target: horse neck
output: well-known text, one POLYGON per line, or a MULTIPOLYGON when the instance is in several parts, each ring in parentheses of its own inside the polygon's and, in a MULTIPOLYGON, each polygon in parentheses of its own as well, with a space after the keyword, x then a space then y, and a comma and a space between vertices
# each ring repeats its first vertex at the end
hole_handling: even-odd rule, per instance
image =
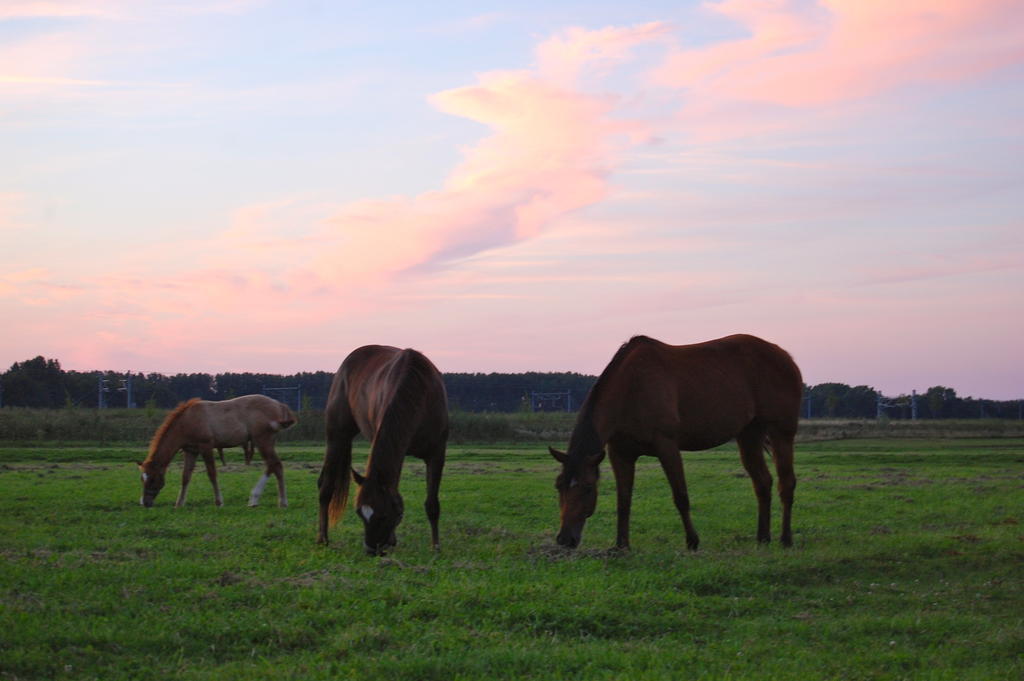
POLYGON ((568 452, 570 459, 580 459, 591 456, 595 451, 603 448, 607 438, 603 436, 599 427, 600 419, 596 417, 594 405, 588 400, 581 409, 571 435, 568 452))
POLYGON ((184 433, 182 431, 182 425, 180 419, 174 423, 165 431, 154 449, 148 459, 162 470, 166 468, 177 452, 185 443, 184 433))
POLYGON ((382 487, 389 489, 398 489, 404 458, 404 452, 389 446, 388 442, 380 442, 379 440, 374 442, 368 462, 366 478, 374 481, 382 487))

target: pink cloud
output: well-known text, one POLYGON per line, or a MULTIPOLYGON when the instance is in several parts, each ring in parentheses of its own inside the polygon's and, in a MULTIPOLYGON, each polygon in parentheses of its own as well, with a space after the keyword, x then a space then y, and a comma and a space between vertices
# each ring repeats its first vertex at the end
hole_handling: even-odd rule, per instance
POLYGON ((651 22, 629 27, 607 27, 596 30, 589 30, 578 27, 571 27, 539 44, 536 50, 538 72, 545 80, 565 86, 575 85, 584 71, 620 63, 629 59, 633 50, 640 45, 666 41, 672 28, 664 22, 651 22))
POLYGON ((644 125, 612 117, 616 99, 582 93, 566 82, 566 74, 578 75, 590 61, 605 63, 627 59, 630 47, 663 37, 664 27, 652 24, 630 29, 604 29, 593 33, 574 28, 538 46, 538 71, 499 71, 480 74, 476 84, 437 93, 429 99, 440 111, 484 124, 492 134, 464 152, 462 161, 451 171, 440 189, 408 197, 363 200, 306 217, 296 236, 281 238, 282 222, 267 215, 296 208, 283 205, 247 207, 234 216, 232 227, 217 238, 218 251, 231 250, 259 259, 263 255, 280 260, 283 253, 302 264, 293 269, 336 287, 385 281, 399 273, 450 261, 536 236, 562 217, 608 197, 608 175, 618 164, 620 151, 645 133, 644 125))
POLYGON ((791 0, 729 0, 704 6, 742 25, 750 33, 748 37, 700 48, 675 50, 653 77, 662 86, 686 89, 697 100, 754 102, 791 107, 825 105, 858 99, 910 83, 963 80, 1024 59, 1024 5, 1014 0, 908 0, 902 3, 877 0, 824 0, 814 3, 791 0))

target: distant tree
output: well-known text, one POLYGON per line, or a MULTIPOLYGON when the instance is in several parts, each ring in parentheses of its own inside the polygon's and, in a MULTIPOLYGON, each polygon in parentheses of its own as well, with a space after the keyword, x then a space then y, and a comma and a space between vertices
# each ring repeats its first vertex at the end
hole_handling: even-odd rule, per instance
POLYGON ((2 378, 3 384, 4 404, 14 406, 56 408, 63 407, 66 400, 66 391, 64 383, 64 374, 58 361, 38 356, 29 360, 14 363, 2 378))
POLYGON ((873 418, 876 414, 877 402, 879 395, 878 391, 866 385, 854 386, 849 390, 844 399, 844 415, 853 418, 873 418))
POLYGON ((932 418, 942 418, 946 416, 947 408, 951 410, 957 400, 957 398, 955 390, 942 386, 932 386, 922 396, 921 402, 926 409, 928 414, 932 418))

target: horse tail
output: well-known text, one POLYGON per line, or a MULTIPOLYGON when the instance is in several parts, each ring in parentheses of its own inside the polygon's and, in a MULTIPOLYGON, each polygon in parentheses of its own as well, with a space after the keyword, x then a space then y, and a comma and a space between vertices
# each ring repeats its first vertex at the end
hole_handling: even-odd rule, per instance
MULTIPOLYGON (((326 481, 330 486, 330 500, 328 508, 329 525, 333 527, 344 514, 348 504, 348 500, 351 476, 352 450, 351 440, 346 440, 338 446, 336 462, 333 471, 333 480, 326 481)), ((323 495, 324 474, 327 472, 325 468, 321 473, 319 488, 323 495)), ((330 447, 330 434, 328 438, 330 447)))
POLYGON ((293 411, 286 405, 279 402, 280 412, 275 430, 283 430, 288 428, 297 423, 297 417, 293 411))

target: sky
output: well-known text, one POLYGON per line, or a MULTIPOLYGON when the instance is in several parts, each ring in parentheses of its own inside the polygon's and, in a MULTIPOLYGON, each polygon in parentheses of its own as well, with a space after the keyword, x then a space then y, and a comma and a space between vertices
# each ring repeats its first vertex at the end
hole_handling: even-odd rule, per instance
POLYGON ((674 344, 694 343, 734 333, 754 333, 791 351, 809 384, 834 381, 875 387, 890 396, 939 385, 987 399, 1024 399, 1024 4, 1016 0, 731 0, 704 2, 351 2, 319 0, 0 0, 0 369, 41 354, 67 369, 178 373, 334 371, 349 351, 368 342, 418 348, 446 372, 578 371, 597 375, 627 338, 640 332, 674 344))

